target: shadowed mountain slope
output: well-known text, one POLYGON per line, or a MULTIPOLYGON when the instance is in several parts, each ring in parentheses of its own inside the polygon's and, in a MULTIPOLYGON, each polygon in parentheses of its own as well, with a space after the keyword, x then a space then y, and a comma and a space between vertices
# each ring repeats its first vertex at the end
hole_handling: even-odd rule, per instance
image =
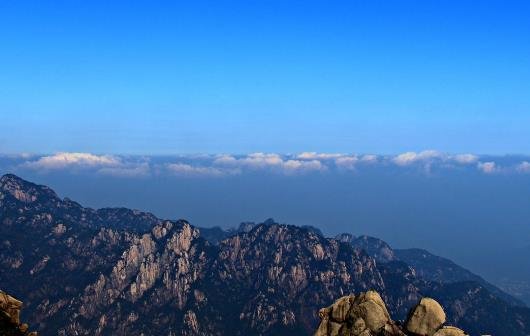
POLYGON ((448 285, 418 277, 414 268, 402 261, 396 260, 380 263, 362 249, 356 248, 349 242, 326 238, 314 229, 268 222, 251 226, 211 243, 201 237, 201 231, 183 220, 162 220, 142 212, 124 209, 88 209, 68 199, 60 199, 51 189, 25 181, 13 175, 5 175, 0 180, 0 281, 2 288, 25 302, 24 318, 42 335, 127 335, 134 334, 155 335, 306 335, 314 330, 318 323, 317 310, 348 294, 374 289, 381 294, 392 316, 404 320, 409 309, 427 294, 448 306, 448 319, 469 330, 487 333, 491 330, 501 330, 494 335, 525 335, 529 332, 530 320, 527 308, 514 308, 475 282, 448 285), (496 316, 499 322, 493 326, 490 312, 496 316))

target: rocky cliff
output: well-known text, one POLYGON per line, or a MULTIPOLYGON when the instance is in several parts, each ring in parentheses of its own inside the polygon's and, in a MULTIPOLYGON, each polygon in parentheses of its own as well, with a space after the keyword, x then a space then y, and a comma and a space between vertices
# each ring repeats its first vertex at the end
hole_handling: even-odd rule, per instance
MULTIPOLYGON (((216 232, 217 241, 213 244, 203 238, 199 230, 186 221, 161 220, 147 213, 125 209, 88 209, 71 200, 59 198, 51 189, 25 181, 13 175, 5 175, 0 180, 0 283, 3 289, 25 302, 23 317, 42 335, 305 335, 315 331, 319 322, 318 309, 333 302, 335 298, 372 289, 380 293, 389 315, 404 321, 410 309, 426 294, 446 306, 447 321, 463 328, 471 334, 526 335, 530 332, 530 311, 526 308, 513 306, 492 293, 477 282, 442 283, 418 277, 415 269, 403 261, 394 259, 382 263, 365 251, 373 247, 368 239, 363 240, 366 248, 357 248, 347 241, 327 238, 313 228, 278 224, 273 221, 245 227, 221 238, 216 232)), ((387 252, 379 255, 388 259, 387 252)))

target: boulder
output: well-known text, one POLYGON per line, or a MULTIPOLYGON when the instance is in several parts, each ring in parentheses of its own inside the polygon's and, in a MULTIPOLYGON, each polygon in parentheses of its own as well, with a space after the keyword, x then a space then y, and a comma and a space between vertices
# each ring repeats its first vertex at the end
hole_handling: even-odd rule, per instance
POLYGON ((391 321, 389 321, 384 327, 381 333, 382 336, 406 336, 401 329, 395 322, 391 321))
MULTIPOLYGON (((330 320, 329 315, 327 315, 327 310, 325 315, 321 315, 322 320, 317 330, 314 334, 314 336, 340 336, 339 332, 342 328, 343 324, 330 320)), ((322 308, 321 313, 323 310, 322 308)))
POLYGON ((445 312, 438 302, 430 298, 422 298, 420 302, 416 306, 410 313, 406 323, 406 330, 411 333, 418 335, 422 335, 433 336, 438 329, 445 323, 446 319, 445 312))
POLYGON ((335 302, 331 307, 331 319, 336 322, 344 322, 347 316, 351 306, 354 301, 354 297, 352 296, 345 296, 335 301, 335 302))
POLYGON ((368 329, 372 332, 377 333, 382 330, 388 321, 389 323, 388 312, 374 301, 370 299, 358 305, 360 315, 364 320, 368 329))
POLYGON ((360 317, 355 320, 351 329, 351 334, 356 335, 361 335, 366 329, 366 325, 365 321, 361 318, 360 317))
POLYGON ((327 336, 329 335, 328 328, 329 321, 328 318, 325 318, 325 321, 323 318, 322 320, 314 334, 314 336, 327 336))
POLYGON ((319 314, 321 322, 314 336, 422 336, 467 336, 464 331, 455 327, 444 326, 446 316, 443 309, 438 302, 430 298, 424 298, 411 310, 405 325, 395 322, 391 319, 385 304, 380 295, 374 291, 341 297, 328 307, 320 309, 319 314))
POLYGON ((467 334, 462 330, 458 328, 450 326, 444 326, 436 332, 433 336, 467 336, 467 334))
POLYGON ((371 290, 364 293, 361 293, 355 300, 355 304, 360 304, 367 301, 372 301, 378 305, 383 311, 388 320, 389 318, 390 320, 390 316, 386 307, 386 306, 379 293, 375 291, 371 290))
POLYGON ((341 329, 342 325, 342 324, 333 321, 329 321, 328 326, 328 330, 329 336, 337 336, 341 335, 339 333, 341 329))
POLYGON ((353 336, 363 336, 380 333, 386 325, 390 321, 390 317, 381 296, 375 291, 369 291, 364 293, 360 293, 358 297, 351 295, 342 297, 334 302, 331 306, 320 309, 319 314, 321 322, 314 336, 344 335, 353 336), (338 325, 340 330, 337 329, 338 325))
POLYGON ((1 291, 0 292, 0 309, 7 315, 8 315, 12 323, 16 324, 20 324, 20 319, 19 317, 22 306, 22 302, 7 294, 1 291))

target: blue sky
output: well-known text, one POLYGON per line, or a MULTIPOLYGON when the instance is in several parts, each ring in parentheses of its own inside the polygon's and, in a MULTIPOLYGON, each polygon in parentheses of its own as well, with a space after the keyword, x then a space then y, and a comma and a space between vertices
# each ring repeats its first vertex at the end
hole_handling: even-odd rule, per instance
POLYGON ((328 152, 393 153, 434 148, 445 152, 502 153, 530 153, 530 6, 527 1, 257 1, 166 2, 159 1, 3 1, 0 6, 0 153, 30 152, 49 153, 64 151, 136 154, 290 152, 313 151, 328 152))

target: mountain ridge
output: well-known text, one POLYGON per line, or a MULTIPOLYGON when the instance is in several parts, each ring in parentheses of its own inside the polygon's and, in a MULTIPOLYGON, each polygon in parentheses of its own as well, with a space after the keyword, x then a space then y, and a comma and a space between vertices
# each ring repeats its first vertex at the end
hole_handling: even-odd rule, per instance
POLYGON ((182 335, 304 335, 314 330, 318 322, 317 310, 345 294, 374 289, 381 293, 392 315, 404 319, 411 307, 427 294, 448 304, 448 320, 476 334, 487 332, 497 335, 509 335, 502 331, 520 329, 510 335, 525 335, 530 327, 530 310, 511 306, 476 283, 451 285, 431 282, 417 277, 413 268, 401 261, 379 263, 373 257, 349 243, 321 236, 313 229, 269 222, 258 225, 213 244, 201 237, 200 230, 183 220, 174 221, 142 217, 141 212, 117 210, 104 215, 66 199, 62 200, 48 191, 26 181, 14 186, 12 175, 0 178, 0 245, 0 282, 4 288, 27 303, 24 313, 31 325, 43 335, 102 335, 109 334, 124 335, 132 333, 182 335), (492 325, 482 307, 498 308, 503 323, 492 325), (137 220, 131 228, 116 228, 117 223, 130 221, 130 216, 137 220), (148 231, 141 228, 148 223, 155 224, 148 231))
MULTIPOLYGON (((378 238, 365 235, 355 236, 350 233, 342 233, 335 236, 338 241, 350 243, 356 248, 364 250, 379 263, 387 263, 393 261, 402 261, 414 268, 418 277, 423 278, 427 280, 450 284, 455 282, 472 281, 479 283, 485 287, 490 291, 511 305, 525 307, 526 303, 508 294, 501 289, 485 280, 480 276, 470 271, 450 260, 446 258, 435 255, 424 249, 415 248, 397 249, 391 248, 389 244, 378 238)), ((243 231, 242 227, 247 228, 257 225, 251 222, 243 222, 237 229, 233 228, 225 230, 219 227, 207 228, 198 228, 201 232, 205 232, 204 238, 217 245, 221 240, 243 231)), ((305 227, 320 231, 310 226, 305 227)), ((320 235, 324 236, 321 232, 320 235)))

